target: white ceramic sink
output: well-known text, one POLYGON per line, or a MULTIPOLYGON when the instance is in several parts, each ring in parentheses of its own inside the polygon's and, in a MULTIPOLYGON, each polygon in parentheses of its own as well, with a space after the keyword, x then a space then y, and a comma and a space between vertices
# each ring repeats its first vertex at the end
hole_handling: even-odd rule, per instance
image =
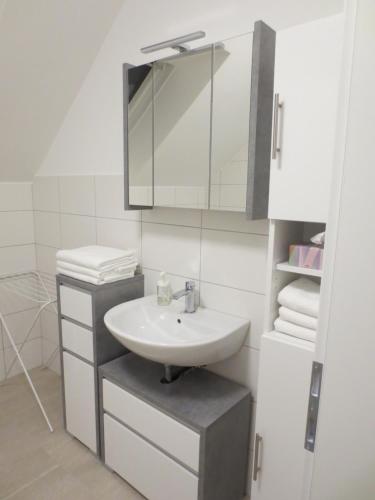
POLYGON ((154 295, 127 302, 114 307, 105 314, 104 321, 107 327, 116 339, 131 351, 145 358, 168 365, 183 366, 200 366, 217 362, 227 358, 239 351, 245 339, 249 326, 249 321, 205 308, 199 308, 193 313, 185 313, 183 301, 173 301, 169 306, 158 306, 156 296, 154 295))

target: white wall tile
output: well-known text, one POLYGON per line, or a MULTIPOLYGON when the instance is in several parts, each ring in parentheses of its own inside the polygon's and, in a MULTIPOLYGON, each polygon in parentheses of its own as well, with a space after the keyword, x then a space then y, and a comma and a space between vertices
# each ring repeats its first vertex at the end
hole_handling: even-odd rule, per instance
MULTIPOLYGON (((38 311, 38 309, 32 309, 5 316, 5 320, 15 343, 18 345, 24 341, 38 311)), ((40 320, 38 320, 29 335, 28 340, 30 340, 41 337, 41 329, 40 320)), ((3 334, 4 348, 10 348, 11 346, 8 336, 5 331, 3 334)))
POLYGON ((60 358, 58 346, 46 339, 42 339, 41 346, 42 344, 42 364, 59 375, 61 374, 60 358))
POLYGON ((35 241, 37 244, 51 246, 56 248, 60 248, 61 244, 60 220, 60 216, 58 213, 48 212, 38 212, 34 212, 35 236, 35 241))
POLYGON ((140 258, 141 225, 140 221, 136 221, 113 219, 108 219, 96 218, 97 230, 97 243, 101 245, 124 249, 132 248, 136 249, 140 258))
POLYGON ((34 229, 33 214, 31 211, 27 212, 17 212, 0 212, 0 246, 25 245, 34 243, 34 229))
POLYGON ((157 270, 163 270, 177 275, 188 276, 194 279, 199 279, 200 239, 200 229, 196 228, 147 223, 143 223, 142 228, 142 263, 145 267, 157 270))
POLYGON ((36 268, 35 253, 35 248, 33 244, 24 246, 8 247, 0 248, 0 274, 5 274, 28 271, 36 268))
POLYGON ((60 206, 61 212, 66 213, 82 215, 95 215, 95 185, 93 176, 66 176, 59 178, 60 190, 60 206))
MULTIPOLYGON (((41 338, 37 338, 25 343, 21 353, 23 361, 27 369, 31 369, 40 366, 42 362, 41 338)), ((5 365, 7 370, 9 369, 14 360, 16 356, 13 349, 9 348, 4 351, 5 357, 5 365)), ((8 376, 9 377, 14 376, 22 372, 22 368, 19 362, 17 358, 8 376)))
POLYGON ((61 242, 62 248, 67 249, 96 244, 96 223, 94 217, 89 217, 74 215, 61 214, 61 242))
POLYGON ((142 222, 149 222, 167 224, 182 226, 200 227, 201 223, 201 211, 193 209, 185 209, 165 208, 157 207, 151 210, 142 210, 142 222))
POLYGON ((260 293, 264 293, 266 277, 267 237, 258 235, 236 233, 212 230, 203 230, 202 233, 201 279, 208 282, 225 285, 231 287, 260 293))
POLYGON ((59 177, 35 177, 33 184, 33 206, 34 210, 43 211, 55 212, 59 212, 60 208, 59 189, 59 177))
POLYGON ((53 275, 56 273, 56 252, 57 250, 51 247, 44 246, 40 245, 36 245, 36 250, 37 268, 41 271, 53 275))
POLYGON ((204 210, 202 213, 202 228, 224 230, 239 232, 268 235, 269 229, 269 223, 267 219, 263 220, 255 220, 257 221, 248 220, 245 213, 233 212, 229 212, 222 210, 204 210))
POLYGON ((19 183, 0 183, 0 211, 30 211, 33 209, 32 192, 32 183, 19 183))
POLYGON ((221 362, 208 366, 209 370, 248 387, 249 387, 252 394, 252 397, 256 402, 258 373, 259 357, 259 351, 245 346, 239 352, 230 358, 221 362))
MULTIPOLYGON (((152 270, 143 267, 142 271, 144 275, 145 279, 145 295, 155 295, 157 292, 157 282, 161 272, 152 270)), ((184 288, 185 288, 185 282, 189 279, 188 277, 172 275, 167 273, 167 275, 171 285, 172 291, 175 292, 184 288)), ((197 306, 199 303, 199 282, 196 282, 196 298, 197 306)), ((181 300, 184 301, 183 297, 181 300)))
POLYGON ((41 331, 43 339, 47 339, 48 341, 57 345, 59 344, 59 340, 58 319, 57 314, 51 312, 46 310, 44 310, 41 315, 41 331))
POLYGON ((135 220, 140 220, 140 211, 134 210, 124 210, 124 180, 123 176, 111 175, 105 175, 101 176, 95 176, 96 211, 96 217, 113 218, 135 220))
POLYGON ((254 293, 227 287, 201 282, 200 287, 200 300, 201 306, 205 307, 233 315, 249 319, 251 323, 250 329, 250 333, 246 339, 245 344, 255 348, 260 348, 260 338, 263 332, 263 328, 265 301, 264 295, 254 293))

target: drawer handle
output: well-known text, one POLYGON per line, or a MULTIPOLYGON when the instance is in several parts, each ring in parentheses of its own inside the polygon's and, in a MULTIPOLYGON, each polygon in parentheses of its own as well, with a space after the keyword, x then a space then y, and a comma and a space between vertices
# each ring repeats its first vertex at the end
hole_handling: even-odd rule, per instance
POLYGON ((277 157, 277 153, 281 151, 280 147, 278 145, 279 120, 279 111, 283 106, 282 102, 281 104, 280 102, 279 95, 278 93, 275 94, 274 103, 273 126, 272 149, 272 159, 276 159, 277 157))
POLYGON ((255 450, 254 454, 253 475, 253 481, 257 481, 258 475, 258 474, 261 470, 261 466, 259 464, 259 457, 260 445, 262 441, 262 437, 257 433, 255 439, 255 450))

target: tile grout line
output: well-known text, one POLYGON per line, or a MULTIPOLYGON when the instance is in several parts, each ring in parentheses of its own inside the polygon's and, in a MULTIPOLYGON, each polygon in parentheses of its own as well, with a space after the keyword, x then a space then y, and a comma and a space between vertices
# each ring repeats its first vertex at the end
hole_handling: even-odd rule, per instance
POLYGON ((12 498, 19 493, 23 491, 30 486, 41 479, 42 479, 50 473, 59 468, 59 465, 54 465, 49 468, 42 473, 37 477, 26 483, 19 488, 15 490, 4 498, 4 500, 7 500, 12 498))
MULTIPOLYGON (((252 294, 259 296, 265 297, 265 293, 252 290, 249 290, 235 287, 219 283, 212 282, 204 280, 198 278, 199 282, 200 283, 227 288, 229 289, 252 294)), ((170 272, 168 272, 169 275, 181 278, 184 278, 193 279, 193 277, 185 276, 186 275, 181 275, 170 272)), ((155 272, 161 272, 161 270, 146 266, 142 266, 144 270, 149 270, 155 272)))

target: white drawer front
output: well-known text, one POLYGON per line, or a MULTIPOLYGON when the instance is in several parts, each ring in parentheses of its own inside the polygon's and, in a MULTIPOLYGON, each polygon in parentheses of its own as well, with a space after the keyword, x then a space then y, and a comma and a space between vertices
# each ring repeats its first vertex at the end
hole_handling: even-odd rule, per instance
POLYGON ((94 361, 93 344, 93 332, 68 321, 64 319, 62 321, 62 341, 63 347, 92 362, 94 361))
POLYGON ((61 284, 60 289, 60 293, 61 311, 62 315, 66 316, 91 327, 93 326, 92 309, 92 302, 91 295, 70 287, 61 284))
POLYGON ((150 500, 164 500, 168 498, 182 500, 198 500, 198 478, 138 436, 106 414, 104 420, 105 463, 139 491, 143 495, 150 500))
POLYGON ((134 396, 107 380, 103 380, 103 408, 143 436, 198 473, 199 469, 199 448, 200 438, 199 434, 186 427, 175 420, 134 396))
POLYGON ((65 401, 67 430, 89 448, 96 453, 97 444, 96 439, 96 415, 95 392, 94 369, 92 366, 78 359, 66 352, 63 353, 64 373, 64 383, 65 401))

